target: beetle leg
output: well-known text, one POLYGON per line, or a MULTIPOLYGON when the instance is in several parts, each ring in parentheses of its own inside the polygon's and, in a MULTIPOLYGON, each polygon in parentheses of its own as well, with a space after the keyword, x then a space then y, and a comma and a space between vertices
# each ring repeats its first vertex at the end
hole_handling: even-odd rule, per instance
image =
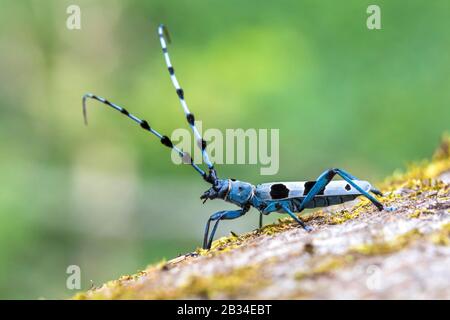
POLYGON ((248 210, 240 209, 241 210, 224 211, 220 211, 215 213, 208 219, 205 230, 203 245, 203 249, 210 249, 215 234, 220 220, 236 219, 236 218, 240 217, 245 214, 248 210), (214 225, 208 240, 208 236, 210 225, 212 221, 216 221, 214 225))

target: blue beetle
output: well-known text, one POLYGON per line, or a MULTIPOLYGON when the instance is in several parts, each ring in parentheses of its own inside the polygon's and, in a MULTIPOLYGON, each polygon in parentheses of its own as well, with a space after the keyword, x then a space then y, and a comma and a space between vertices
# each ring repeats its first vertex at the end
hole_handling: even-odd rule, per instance
POLYGON ((231 179, 219 179, 206 150, 206 143, 202 138, 195 124, 195 116, 190 112, 185 100, 184 93, 176 77, 167 49, 167 43, 171 41, 167 28, 163 25, 158 26, 158 34, 167 68, 189 125, 193 132, 198 145, 202 152, 202 157, 208 168, 208 173, 194 163, 190 155, 174 145, 169 137, 161 134, 150 126, 148 122, 133 115, 123 108, 99 96, 89 93, 84 95, 82 101, 84 119, 87 125, 86 104, 86 99, 94 99, 118 111, 140 125, 141 128, 149 132, 158 138, 162 144, 172 149, 182 158, 183 163, 189 164, 202 176, 204 180, 212 185, 200 198, 205 201, 209 199, 221 199, 238 206, 241 209, 220 211, 211 215, 206 224, 203 243, 204 250, 210 248, 220 220, 233 219, 240 217, 249 211, 252 206, 260 212, 259 225, 261 229, 263 222, 263 216, 273 212, 286 213, 292 217, 297 223, 307 231, 312 231, 311 227, 305 224, 295 213, 299 213, 308 208, 315 208, 338 204, 350 201, 361 195, 369 199, 379 210, 384 210, 383 206, 370 192, 376 195, 382 195, 380 191, 373 187, 369 182, 360 180, 343 170, 335 168, 327 170, 320 175, 315 181, 266 183, 255 186, 250 183, 231 179), (336 174, 344 180, 332 181, 336 174), (210 233, 210 223, 215 221, 213 228, 210 233))

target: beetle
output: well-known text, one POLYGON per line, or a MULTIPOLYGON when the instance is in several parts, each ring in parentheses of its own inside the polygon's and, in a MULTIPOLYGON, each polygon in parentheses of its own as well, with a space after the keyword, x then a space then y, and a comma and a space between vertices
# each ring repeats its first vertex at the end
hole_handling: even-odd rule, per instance
POLYGON ((138 124, 143 129, 157 137, 163 145, 171 149, 179 155, 184 163, 193 167, 211 187, 200 196, 204 204, 206 200, 220 199, 238 206, 238 210, 226 210, 217 212, 211 215, 206 224, 203 241, 203 249, 210 249, 220 220, 236 219, 247 213, 252 207, 257 209, 260 213, 259 222, 259 229, 263 224, 263 215, 267 215, 273 212, 285 213, 292 217, 297 223, 307 231, 312 231, 311 227, 305 224, 296 214, 301 213, 304 209, 322 207, 339 204, 353 200, 360 195, 367 198, 381 211, 385 207, 372 194, 382 196, 382 193, 368 182, 360 180, 342 169, 334 168, 326 170, 314 181, 262 183, 256 186, 250 183, 233 179, 219 179, 215 168, 209 158, 206 148, 206 142, 202 138, 195 124, 195 118, 188 108, 183 90, 180 86, 175 74, 168 52, 167 45, 171 41, 167 28, 161 24, 158 28, 158 34, 163 54, 171 80, 174 86, 187 121, 194 134, 198 146, 201 150, 203 162, 209 167, 206 172, 196 164, 190 155, 174 145, 168 136, 161 134, 146 121, 135 116, 122 107, 106 99, 91 93, 85 94, 82 99, 82 103, 84 119, 87 125, 87 118, 86 105, 87 99, 94 99, 118 111, 138 124), (344 180, 331 181, 336 175, 344 180), (214 225, 210 232, 210 226, 213 221, 214 225))

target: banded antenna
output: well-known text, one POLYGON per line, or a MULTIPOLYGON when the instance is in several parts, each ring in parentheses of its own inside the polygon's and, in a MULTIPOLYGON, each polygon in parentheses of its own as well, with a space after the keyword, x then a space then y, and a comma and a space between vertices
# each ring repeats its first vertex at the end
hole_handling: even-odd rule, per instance
POLYGON ((137 117, 127 111, 126 109, 115 104, 102 97, 89 93, 88 93, 83 96, 82 100, 83 114, 85 123, 87 126, 87 117, 86 102, 88 98, 98 101, 118 111, 135 122, 139 124, 141 128, 149 132, 158 138, 159 138, 161 143, 167 147, 175 151, 181 158, 183 163, 191 165, 197 172, 201 174, 203 178, 207 181, 208 175, 197 165, 193 162, 192 158, 189 153, 185 152, 174 146, 172 142, 168 136, 160 134, 159 132, 152 128, 148 122, 137 117))
POLYGON ((158 33, 164 57, 169 73, 173 86, 174 86, 188 123, 194 134, 196 141, 197 146, 201 149, 203 161, 205 162, 209 170, 209 174, 205 176, 205 180, 215 185, 217 181, 217 175, 213 165, 206 150, 206 142, 201 136, 195 124, 195 117, 190 111, 187 105, 184 92, 179 83, 175 75, 175 71, 169 56, 167 47, 167 43, 171 42, 170 36, 167 28, 161 23, 158 28, 158 33))

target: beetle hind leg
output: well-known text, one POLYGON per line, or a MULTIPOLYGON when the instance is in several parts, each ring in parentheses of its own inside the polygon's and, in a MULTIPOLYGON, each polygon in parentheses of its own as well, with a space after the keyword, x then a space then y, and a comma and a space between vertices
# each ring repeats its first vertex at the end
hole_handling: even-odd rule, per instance
MULTIPOLYGON (((354 180, 361 180, 356 177, 342 169, 333 169, 340 172, 338 174, 342 176, 341 174, 342 174, 346 175, 349 179, 354 180)), ((376 188, 372 186, 371 187, 369 191, 378 196, 383 196, 382 192, 380 191, 376 188)))
MULTIPOLYGON (((364 196, 372 202, 380 211, 384 209, 384 206, 373 196, 368 192, 364 190, 354 182, 360 179, 358 179, 352 175, 343 170, 337 168, 333 168, 325 171, 318 177, 315 183, 309 191, 306 196, 303 200, 298 210, 300 212, 306 208, 313 200, 317 195, 321 193, 334 177, 336 175, 338 175, 346 181, 350 185, 357 190, 360 194, 364 196)), ((382 193, 375 188, 371 188, 370 191, 376 194, 380 194, 382 193)))

